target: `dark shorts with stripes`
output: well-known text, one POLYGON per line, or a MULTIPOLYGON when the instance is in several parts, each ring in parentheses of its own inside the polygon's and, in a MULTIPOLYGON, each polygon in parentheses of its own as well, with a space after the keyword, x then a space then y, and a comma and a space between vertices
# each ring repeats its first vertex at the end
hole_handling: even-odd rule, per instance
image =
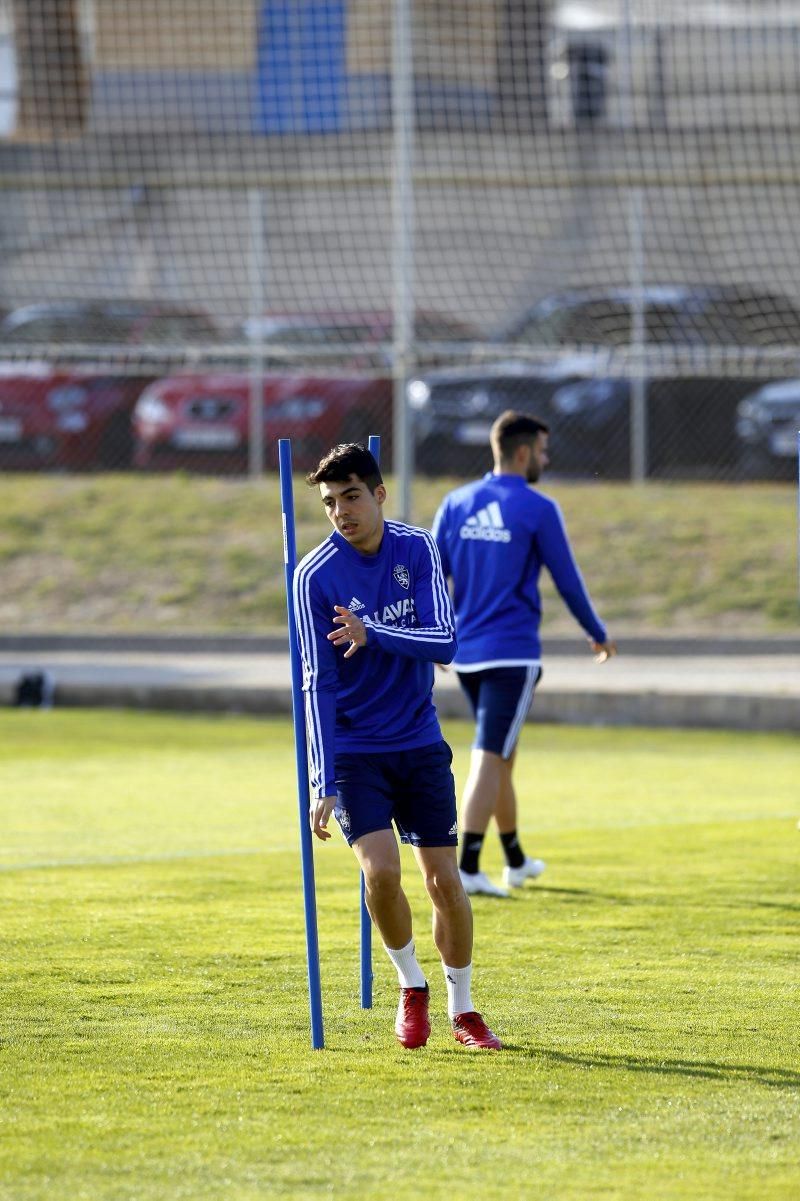
POLYGON ((524 665, 489 668, 473 672, 458 672, 458 679, 469 700, 476 723, 473 748, 492 752, 506 759, 510 758, 516 746, 522 727, 531 705, 536 685, 541 677, 541 667, 537 665, 524 665))

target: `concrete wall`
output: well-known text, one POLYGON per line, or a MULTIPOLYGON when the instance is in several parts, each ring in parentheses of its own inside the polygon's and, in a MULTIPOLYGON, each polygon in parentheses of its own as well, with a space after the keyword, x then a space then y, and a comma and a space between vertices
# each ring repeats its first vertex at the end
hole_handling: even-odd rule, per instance
MULTIPOLYGON (((260 0, 137 0, 127 3, 96 3, 92 11, 96 68, 101 70, 162 69, 224 70, 253 68, 260 0)), ((428 0, 415 6, 416 45, 423 69, 435 69, 441 78, 488 87, 495 80, 496 30, 496 0, 428 0)), ((391 61, 391 3, 387 0, 349 0, 347 15, 347 65, 351 74, 388 73, 391 61)))
MULTIPOLYGON (((419 73, 434 73, 443 81, 450 81, 462 86, 493 87, 496 81, 497 21, 497 0, 428 0, 415 6, 415 56, 419 73)), ((388 73, 391 65, 391 5, 373 0, 350 0, 348 11, 348 69, 354 74, 388 73)))
POLYGON ((138 69, 152 71, 171 69, 249 71, 254 67, 258 3, 254 0, 131 0, 126 3, 109 3, 99 0, 93 10, 95 68, 102 71, 138 69))

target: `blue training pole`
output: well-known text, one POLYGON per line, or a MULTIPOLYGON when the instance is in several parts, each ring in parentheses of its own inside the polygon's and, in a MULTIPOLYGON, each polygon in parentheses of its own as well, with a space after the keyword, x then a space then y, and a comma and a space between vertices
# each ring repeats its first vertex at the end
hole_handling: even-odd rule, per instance
MULTIPOLYGON (((368 1009, 372 1007, 372 989, 373 983, 371 921, 366 905, 364 876, 362 871, 360 881, 360 1001, 362 1009, 368 1009)), ((380 437, 376 435, 370 435, 368 441, 368 448, 378 463, 380 463, 380 437)))
POLYGON ((296 547, 292 471, 291 444, 289 439, 279 439, 280 480, 291 673, 292 701, 296 757, 303 891, 304 897, 308 984, 312 1048, 317 1049, 324 1047, 324 1039, 312 837, 309 821, 309 806, 308 761, 304 707, 302 701, 302 672, 293 599, 293 579, 296 562, 296 547))

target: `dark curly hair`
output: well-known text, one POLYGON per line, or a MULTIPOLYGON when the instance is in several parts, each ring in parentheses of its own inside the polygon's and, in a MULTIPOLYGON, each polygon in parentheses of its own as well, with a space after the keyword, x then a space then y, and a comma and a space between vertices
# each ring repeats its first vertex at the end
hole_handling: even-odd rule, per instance
POLYGON ((343 443, 332 448, 320 461, 316 469, 308 473, 305 480, 309 486, 316 486, 323 482, 332 482, 343 483, 348 481, 352 475, 358 477, 368 488, 372 494, 383 481, 379 466, 371 452, 362 443, 343 443))

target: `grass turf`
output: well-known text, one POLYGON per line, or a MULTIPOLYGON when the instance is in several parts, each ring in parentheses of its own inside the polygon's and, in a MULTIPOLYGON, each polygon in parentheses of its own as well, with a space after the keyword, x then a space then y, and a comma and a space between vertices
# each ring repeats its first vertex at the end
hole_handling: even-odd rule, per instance
MULTIPOLYGON (((274 474, 257 483, 176 475, 154 476, 99 475, 86 477, 0 474, 0 568, 3 576, 0 622, 4 631, 247 631, 285 626, 285 600, 278 482, 274 474)), ((797 485, 650 484, 643 486, 563 481, 547 476, 541 488, 560 503, 579 562, 600 611, 618 637, 652 631, 719 635, 795 633, 797 624, 797 485)), ((329 531, 317 494, 297 478, 295 486, 298 551, 303 554, 329 531)), ((544 634, 581 635, 543 572, 544 634)), ((442 495, 456 480, 414 480, 414 521, 429 525, 442 495)), ((387 514, 395 516, 396 488, 390 478, 387 514)))
MULTIPOLYGON (((790 736, 528 727, 518 764, 524 843, 550 863, 545 877, 504 903, 476 897, 475 997, 507 1044, 500 1054, 471 1053, 453 1043, 444 1017, 445 990, 428 931, 429 911, 412 861, 405 861, 419 953, 431 981, 434 1033, 426 1049, 405 1053, 391 1036, 397 989, 388 959, 375 947, 375 1008, 359 1010, 357 877, 351 855, 339 840, 316 851, 327 1047, 310 1050, 291 740, 283 722, 55 711, 0 713, 0 1114, 0 1197, 11 1199, 314 1198, 551 1198, 779 1199, 797 1196, 800 1067, 796 1038, 796 790, 800 752, 790 736)), ((459 783, 466 772, 470 728, 448 725, 459 783)), ((489 838, 485 867, 500 870, 496 838, 489 838)))

